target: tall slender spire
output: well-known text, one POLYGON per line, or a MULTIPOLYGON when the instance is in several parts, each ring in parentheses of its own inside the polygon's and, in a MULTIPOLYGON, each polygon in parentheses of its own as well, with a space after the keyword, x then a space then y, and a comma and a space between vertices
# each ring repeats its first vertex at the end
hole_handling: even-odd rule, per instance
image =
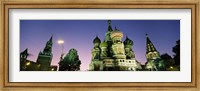
POLYGON ((49 42, 52 42, 53 34, 49 40, 49 42))
POLYGON ((50 39, 48 40, 50 41, 47 41, 46 45, 43 51, 43 53, 45 53, 49 55, 51 55, 52 50, 53 38, 53 34, 50 39))
POLYGON ((110 35, 113 30, 111 26, 111 20, 106 21, 108 22, 108 27, 107 31, 105 35, 105 41, 108 42, 106 41, 111 41, 110 35))
POLYGON ((146 53, 157 51, 155 47, 151 41, 150 40, 148 36, 148 34, 146 34, 146 53))
POLYGON ((111 20, 108 20, 108 31, 113 31, 113 30, 111 26, 111 20))
POLYGON ((111 25, 111 20, 108 20, 108 25, 111 25))

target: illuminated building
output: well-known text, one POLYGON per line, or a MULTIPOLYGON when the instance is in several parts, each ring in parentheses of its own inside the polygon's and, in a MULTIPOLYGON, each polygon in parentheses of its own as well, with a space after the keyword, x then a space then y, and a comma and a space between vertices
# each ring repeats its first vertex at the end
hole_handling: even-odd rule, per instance
POLYGON ((92 50, 92 60, 89 66, 89 70, 92 71, 131 71, 131 70, 135 71, 141 69, 142 69, 141 64, 136 60, 134 52, 132 49, 133 43, 134 42, 127 37, 129 36, 126 36, 126 38, 124 42, 122 41, 123 35, 123 33, 119 30, 116 27, 114 31, 111 26, 111 22, 109 19, 108 24, 108 29, 106 33, 104 41, 102 43, 101 40, 100 40, 97 35, 96 37, 93 41, 94 46, 92 50))

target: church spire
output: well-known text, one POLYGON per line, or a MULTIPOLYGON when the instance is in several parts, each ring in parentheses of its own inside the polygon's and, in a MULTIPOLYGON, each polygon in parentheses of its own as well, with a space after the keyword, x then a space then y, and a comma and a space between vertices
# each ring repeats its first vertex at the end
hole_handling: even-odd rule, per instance
POLYGON ((43 53, 48 54, 46 55, 51 55, 52 50, 53 38, 53 34, 50 39, 48 40, 50 41, 47 41, 46 45, 43 51, 43 53))
POLYGON ((108 20, 108 31, 113 31, 113 30, 111 26, 111 20, 108 20))
POLYGON ((53 34, 49 40, 49 42, 51 42, 52 43, 53 34))
POLYGON ((108 22, 108 29, 105 36, 105 41, 108 42, 106 41, 111 41, 110 35, 113 30, 111 26, 111 20, 106 21, 108 22))
POLYGON ((108 20, 108 25, 111 25, 111 20, 108 20))
POLYGON ((146 53, 157 51, 155 47, 151 41, 150 40, 148 36, 148 34, 146 34, 146 53))

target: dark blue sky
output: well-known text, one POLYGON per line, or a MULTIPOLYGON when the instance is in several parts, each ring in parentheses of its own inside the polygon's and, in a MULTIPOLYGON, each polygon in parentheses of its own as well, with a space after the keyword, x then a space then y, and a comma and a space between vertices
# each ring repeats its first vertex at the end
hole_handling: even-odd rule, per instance
MULTIPOLYGON (((93 39, 98 35, 103 42, 108 25, 107 20, 20 20, 20 53, 26 48, 28 48, 30 53, 33 55, 28 58, 33 61, 36 61, 39 51, 42 51, 45 46, 46 42, 47 42, 53 33, 53 42, 54 40, 53 49, 53 56, 52 65, 57 65, 59 58, 61 54, 61 45, 58 45, 57 42, 60 38, 65 41, 64 46, 64 53, 68 53, 69 49, 74 48, 78 50, 79 58, 82 62, 81 66, 81 70, 89 69, 88 68, 91 61, 91 50, 93 47, 93 39)), ((158 51, 162 54, 167 53, 173 56, 172 47, 176 45, 176 41, 180 39, 180 20, 111 20, 111 24, 114 30, 115 26, 116 28, 123 32, 124 36, 123 41, 127 35, 134 42, 133 49, 135 53, 137 60, 143 64, 147 61, 145 56, 146 50, 146 39, 145 34, 148 34, 149 37, 158 51)))

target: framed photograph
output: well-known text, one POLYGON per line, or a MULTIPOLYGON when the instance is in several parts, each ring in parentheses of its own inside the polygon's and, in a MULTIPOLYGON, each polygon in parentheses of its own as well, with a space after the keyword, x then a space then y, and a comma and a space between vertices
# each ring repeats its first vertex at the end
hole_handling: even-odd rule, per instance
POLYGON ((158 90, 164 89, 171 90, 199 90, 199 71, 198 50, 199 10, 199 1, 183 2, 148 2, 124 1, 126 2, 118 1, 97 1, 93 2, 89 1, 76 2, 72 1, 62 2, 39 2, 35 1, 27 2, 23 2, 19 1, 15 2, 9 1, 2 1, 2 29, 1 27, 3 40, 1 48, 3 49, 1 58, 2 72, 2 81, 3 89, 15 89, 20 88, 25 89, 38 87, 48 89, 52 89, 73 90, 79 90, 83 89, 88 90, 120 90, 118 89, 126 90, 130 89, 135 90, 143 90, 147 89, 158 90))

